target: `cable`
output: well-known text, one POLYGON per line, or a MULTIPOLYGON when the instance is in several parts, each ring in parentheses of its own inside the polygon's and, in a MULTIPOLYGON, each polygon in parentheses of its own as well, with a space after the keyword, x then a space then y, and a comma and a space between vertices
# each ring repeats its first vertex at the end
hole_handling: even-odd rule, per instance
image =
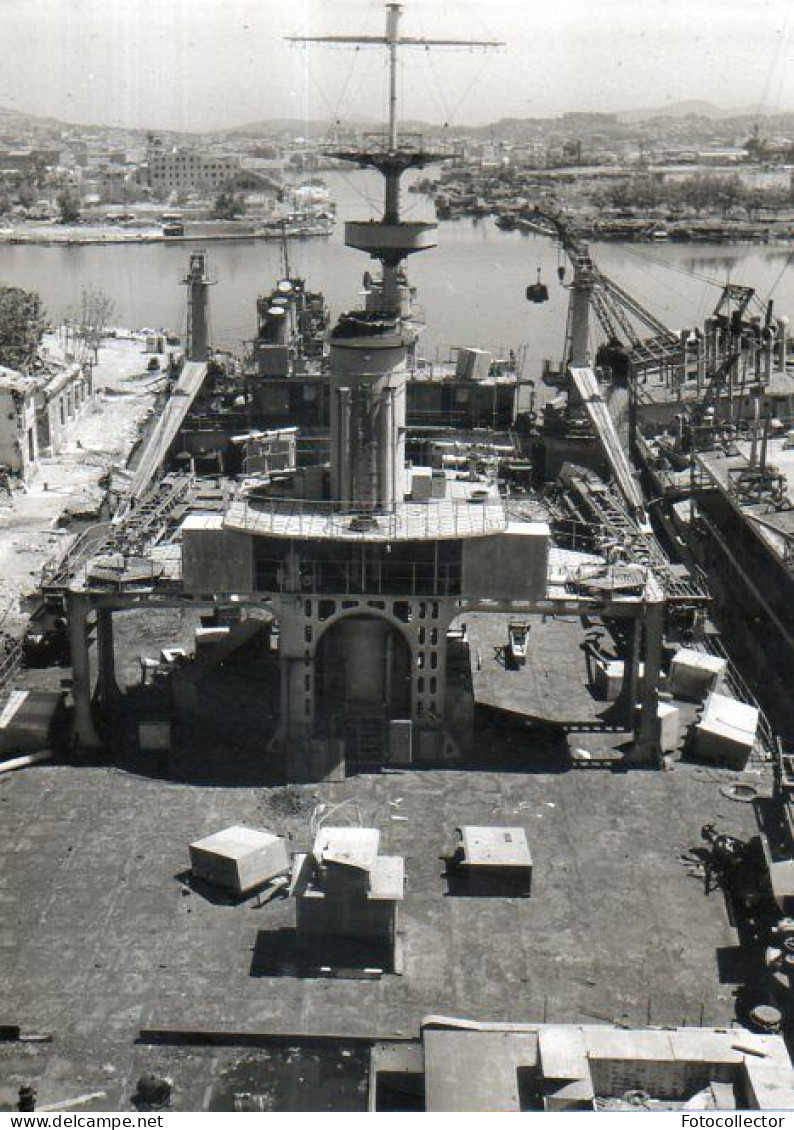
POLYGON ((781 33, 771 65, 766 69, 766 78, 764 82, 756 112, 756 118, 762 117, 767 99, 771 90, 774 78, 777 77, 777 91, 772 109, 779 110, 782 88, 786 73, 786 68, 780 66, 781 57, 785 48, 787 39, 791 12, 791 0, 787 0, 781 33))
POLYGON ((342 103, 353 76, 357 62, 361 52, 360 46, 356 45, 353 54, 353 58, 339 96, 335 110, 334 125, 338 124, 341 116, 342 103))
POLYGON ((785 261, 780 271, 768 293, 764 304, 766 307, 774 292, 794 258, 794 252, 790 252, 785 261))
POLYGON ((628 246, 624 245, 623 249, 626 253, 646 262, 651 263, 669 270, 677 272, 720 289, 721 290, 724 284, 720 281, 698 273, 692 270, 681 267, 650 255, 643 254, 632 249, 628 246))
POLYGON ((488 54, 484 54, 479 68, 459 100, 455 105, 449 118, 449 122, 456 120, 459 112, 475 85, 479 83, 486 68, 489 62, 488 54))

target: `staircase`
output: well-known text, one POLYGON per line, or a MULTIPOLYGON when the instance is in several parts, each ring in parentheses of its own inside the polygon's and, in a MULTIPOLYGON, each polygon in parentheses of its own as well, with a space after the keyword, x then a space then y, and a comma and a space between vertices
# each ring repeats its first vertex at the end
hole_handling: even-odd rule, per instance
POLYGON ((584 469, 569 467, 565 473, 565 484, 575 504, 574 514, 583 514, 624 550, 630 562, 648 569, 654 574, 663 587, 667 598, 691 599, 704 598, 705 594, 698 577, 690 577, 674 567, 653 533, 639 528, 636 521, 630 516, 622 502, 604 481, 584 469))
POLYGON ((228 629, 223 638, 211 643, 204 644, 196 650, 195 658, 186 666, 180 670, 180 677, 191 684, 197 682, 250 640, 259 632, 269 625, 269 620, 250 617, 229 625, 218 625, 219 628, 228 629))
POLYGON ((343 723, 343 736, 345 743, 346 758, 349 764, 359 766, 384 764, 388 756, 388 724, 386 719, 381 716, 347 716, 343 723))
POLYGON ((172 680, 173 700, 179 709, 189 714, 198 710, 198 683, 206 676, 267 626, 268 620, 250 617, 230 625, 218 625, 227 629, 222 639, 202 645, 193 659, 175 670, 172 680))

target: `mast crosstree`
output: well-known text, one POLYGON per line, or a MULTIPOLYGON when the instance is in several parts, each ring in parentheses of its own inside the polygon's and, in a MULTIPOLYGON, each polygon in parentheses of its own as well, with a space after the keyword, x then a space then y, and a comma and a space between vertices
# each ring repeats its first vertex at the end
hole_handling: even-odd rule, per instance
POLYGON ((430 162, 449 158, 450 152, 426 149, 420 140, 400 139, 398 115, 397 72, 399 51, 403 48, 494 48, 504 46, 503 42, 490 40, 464 40, 405 36, 400 33, 402 4, 386 3, 386 32, 382 35, 289 36, 288 40, 293 43, 383 48, 388 52, 389 80, 388 126, 386 136, 368 136, 362 145, 331 150, 329 155, 366 167, 376 168, 385 179, 384 213, 382 221, 364 224, 355 222, 346 224, 345 241, 348 246, 367 252, 383 264, 383 296, 387 308, 396 311, 398 307, 398 268, 401 261, 410 254, 435 246, 435 224, 400 222, 399 186, 401 175, 409 168, 422 168, 430 162))
POLYGON ((494 48, 504 46, 504 42, 489 40, 465 40, 401 36, 399 28, 403 5, 396 3, 386 3, 386 30, 383 36, 362 36, 340 35, 318 36, 287 36, 288 41, 306 44, 316 44, 381 47, 387 49, 389 57, 389 120, 388 127, 389 149, 393 151, 398 148, 397 93, 397 73, 398 49, 402 47, 417 47, 426 49, 444 47, 494 48))

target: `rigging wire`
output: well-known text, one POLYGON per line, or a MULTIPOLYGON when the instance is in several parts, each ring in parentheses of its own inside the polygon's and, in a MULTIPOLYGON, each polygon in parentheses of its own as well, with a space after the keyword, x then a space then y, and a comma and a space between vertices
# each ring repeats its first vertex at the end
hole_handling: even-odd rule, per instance
MULTIPOLYGON (((442 115, 444 126, 449 126, 451 117, 449 106, 443 91, 435 65, 433 53, 429 48, 425 48, 424 57, 429 60, 430 66, 430 72, 433 83, 434 92, 442 115)), ((427 37, 425 28, 421 20, 417 18, 417 26, 418 32, 421 37, 427 37)))
MULTIPOLYGON (((680 295, 680 291, 676 290, 671 283, 661 282, 650 267, 650 262, 658 262, 659 266, 663 264, 662 260, 657 261, 635 253, 634 256, 640 265, 639 268, 644 275, 653 280, 655 284, 660 284, 672 293, 680 295)), ((681 272, 688 275, 690 272, 681 272)), ((623 247, 626 252, 628 248, 623 247)))
POLYGON ((625 245, 622 249, 627 253, 645 262, 654 264, 663 268, 680 273, 684 275, 720 289, 724 288, 721 281, 666 261, 653 256, 638 252, 625 245))
POLYGON ((794 252, 790 252, 786 258, 775 280, 767 294, 764 305, 767 305, 777 287, 794 259, 794 252))
POLYGON ((783 24, 777 46, 771 64, 766 70, 766 76, 757 105, 755 117, 759 118, 763 116, 764 108, 771 91, 773 81, 777 77, 777 90, 773 104, 769 108, 779 110, 783 84, 786 73, 786 66, 780 66, 782 56, 786 46, 788 35, 792 4, 792 0, 786 0, 783 24))
POLYGON ((450 121, 456 120, 459 113, 474 87, 480 82, 484 73, 491 61, 484 52, 480 65, 458 101, 455 105, 450 116, 450 121))
POLYGON ((337 101, 334 112, 333 126, 338 125, 341 119, 342 108, 342 104, 352 80, 361 51, 360 45, 356 45, 352 54, 352 61, 349 68, 337 101))

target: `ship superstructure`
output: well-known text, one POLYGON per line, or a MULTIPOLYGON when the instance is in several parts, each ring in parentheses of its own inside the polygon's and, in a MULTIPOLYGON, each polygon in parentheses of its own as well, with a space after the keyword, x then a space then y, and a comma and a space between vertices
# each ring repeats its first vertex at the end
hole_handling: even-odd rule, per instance
MULTIPOLYGON (((400 214, 399 176, 433 154, 396 131, 395 62, 401 39, 398 6, 389 3, 386 35, 368 41, 390 53, 391 110, 388 134, 343 151, 350 161, 382 172, 387 190, 381 219, 347 225, 348 244, 381 264, 361 303, 329 327, 324 302, 289 270, 258 300, 256 337, 242 365, 211 350, 207 257, 196 251, 186 277, 190 307, 186 363, 169 367, 169 389, 133 470, 118 477, 123 500, 110 519, 86 530, 41 582, 70 642, 71 748, 52 766, 38 678, 3 709, 3 738, 41 739, 2 784, 9 825, 8 934, 19 955, 9 968, 9 1012, 0 1059, 28 1106, 34 1082, 47 1109, 115 1104, 219 1110, 362 1109, 420 1110, 736 1109, 794 1107, 794 1077, 780 1029, 791 1027, 790 953, 794 950, 794 770, 707 623, 714 604, 696 576, 666 556, 621 438, 621 403, 640 416, 632 356, 676 406, 672 451, 725 480, 730 522, 748 520, 780 553, 763 595, 790 572, 790 435, 761 419, 754 388, 787 364, 758 326, 720 314, 705 339, 662 331, 656 341, 616 341, 632 305, 576 245, 565 361, 571 404, 528 434, 548 444, 539 472, 564 464, 540 492, 506 478, 514 437, 495 389, 510 388, 510 367, 476 349, 461 350, 454 373, 429 374, 417 354, 418 319, 404 261, 435 244, 433 224, 407 225, 400 214), (411 424, 410 388, 444 392, 451 429, 411 424), (592 306, 612 339, 591 365, 587 320, 592 306), (477 391, 482 431, 454 416, 459 393, 477 391), (597 448, 604 478, 571 459, 597 448)), ((62 670, 54 668, 49 702, 61 702, 62 670)), ((17 1097, 0 1085, 0 1105, 17 1097)))
MULTIPOLYGON (((463 615, 480 613, 520 618, 597 613, 636 623, 626 647, 627 678, 619 717, 633 738, 627 760, 656 764, 661 754, 656 694, 667 600, 698 605, 698 592, 670 577, 658 580, 648 554, 640 555, 636 569, 611 568, 602 533, 581 529, 555 540, 540 499, 511 499, 497 478, 501 456, 513 450, 491 431, 472 437, 436 437, 412 446, 412 457, 426 453, 426 464, 407 459, 407 387, 417 364, 418 318, 404 266, 407 257, 436 246, 436 224, 402 219, 399 190, 401 175, 443 155, 397 132, 396 57, 402 45, 460 44, 404 38, 399 33, 400 5, 388 4, 386 35, 363 40, 388 50, 391 81, 388 132, 336 155, 381 173, 385 188, 382 218, 345 225, 346 243, 380 263, 380 276, 367 278, 363 305, 343 314, 331 331, 327 358, 321 346, 323 308, 289 272, 261 305, 251 382, 289 389, 296 370, 327 372, 330 449, 328 462, 293 458, 296 435, 254 431, 235 438, 255 446, 256 463, 268 473, 193 491, 194 505, 186 502, 179 478, 153 486, 152 500, 132 517, 181 517, 174 549, 156 546, 150 586, 135 586, 141 568, 122 565, 116 592, 103 587, 118 562, 125 562, 124 529, 114 530, 112 550, 69 577, 79 737, 86 745, 96 741, 91 719, 85 626, 94 609, 101 620, 99 682, 110 685, 114 657, 109 613, 122 607, 168 598, 208 602, 230 630, 224 653, 251 634, 251 615, 265 615, 274 626, 280 686, 277 728, 262 736, 262 761, 280 763, 290 779, 323 779, 359 765, 446 764, 461 761, 472 741, 474 696, 463 615)), ((482 368, 497 388, 501 367, 472 349, 459 358, 458 379, 465 384, 482 368)), ((127 550, 139 552, 143 539, 136 537, 127 550)), ((628 477, 616 450, 617 471, 628 477)))

